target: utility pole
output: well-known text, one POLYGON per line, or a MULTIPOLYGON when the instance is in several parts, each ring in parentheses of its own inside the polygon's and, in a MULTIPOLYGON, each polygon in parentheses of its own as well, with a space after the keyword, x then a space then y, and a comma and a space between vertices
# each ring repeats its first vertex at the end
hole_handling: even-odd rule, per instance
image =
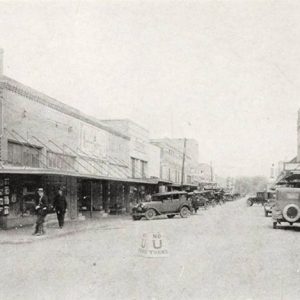
POLYGON ((186 150, 186 146, 187 140, 188 139, 184 138, 184 145, 183 152, 182 165, 182 169, 181 184, 182 190, 183 188, 184 183, 185 169, 185 164, 186 150))

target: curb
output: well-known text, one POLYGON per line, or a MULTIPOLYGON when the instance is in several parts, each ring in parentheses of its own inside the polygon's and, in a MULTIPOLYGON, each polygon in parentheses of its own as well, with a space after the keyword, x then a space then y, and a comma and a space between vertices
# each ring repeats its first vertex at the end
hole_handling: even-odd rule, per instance
POLYGON ((25 238, 27 239, 11 240, 0 240, 0 245, 13 245, 30 244, 41 241, 50 240, 62 237, 74 235, 76 234, 93 230, 109 230, 122 229, 123 227, 110 226, 106 225, 101 225, 103 226, 96 227, 84 228, 80 228, 76 230, 73 230, 65 232, 61 232, 57 234, 51 235, 33 236, 25 238))

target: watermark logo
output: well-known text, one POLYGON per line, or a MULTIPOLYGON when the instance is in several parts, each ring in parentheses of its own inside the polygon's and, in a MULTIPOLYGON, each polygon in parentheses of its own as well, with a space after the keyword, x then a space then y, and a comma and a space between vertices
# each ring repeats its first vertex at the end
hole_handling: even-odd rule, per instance
POLYGON ((140 244, 138 250, 138 254, 143 257, 148 257, 152 258, 161 257, 168 257, 169 255, 167 240, 163 234, 161 233, 144 233, 142 236, 140 244))

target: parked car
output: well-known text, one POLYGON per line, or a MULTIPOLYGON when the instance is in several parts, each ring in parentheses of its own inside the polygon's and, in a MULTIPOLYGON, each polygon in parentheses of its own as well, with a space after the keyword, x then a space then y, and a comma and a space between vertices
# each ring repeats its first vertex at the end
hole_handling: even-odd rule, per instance
POLYGON ((247 202, 248 206, 252 206, 254 204, 259 204, 263 205, 268 201, 265 198, 265 192, 257 192, 257 195, 253 197, 249 197, 247 200, 247 202))
POLYGON ((265 216, 268 217, 272 212, 272 208, 275 203, 276 193, 277 192, 274 191, 270 192, 266 192, 265 195, 266 199, 266 203, 264 204, 264 208, 265 216))
POLYGON ((237 200, 237 199, 241 198, 241 194, 239 193, 234 193, 232 197, 233 197, 233 200, 237 200))
POLYGON ((168 192, 153 194, 150 202, 142 202, 133 207, 132 212, 132 216, 133 220, 139 220, 143 217, 149 220, 153 219, 159 215, 165 215, 169 218, 173 218, 175 215, 179 215, 183 218, 188 217, 192 211, 192 205, 190 201, 187 196, 187 192, 179 191, 175 191, 173 192, 168 192))
POLYGON ((201 207, 205 209, 207 209, 208 205, 208 200, 205 196, 205 192, 196 190, 197 191, 190 192, 188 195, 189 199, 191 200, 192 206, 195 212, 197 213, 197 210, 201 207))
POLYGON ((278 223, 280 224, 283 222, 289 223, 291 225, 300 222, 300 188, 278 188, 276 194, 275 203, 272 208, 273 228, 276 229, 278 223))

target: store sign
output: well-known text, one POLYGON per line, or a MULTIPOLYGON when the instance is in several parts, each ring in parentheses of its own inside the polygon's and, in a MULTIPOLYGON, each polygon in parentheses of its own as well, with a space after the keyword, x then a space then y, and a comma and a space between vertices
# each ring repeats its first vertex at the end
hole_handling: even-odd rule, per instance
POLYGON ((141 241, 138 250, 138 254, 143 257, 151 258, 155 258, 168 257, 169 255, 167 241, 163 234, 159 233, 144 233, 141 239, 141 241))
POLYGON ((87 154, 93 156, 95 156, 102 159, 102 158, 106 156, 107 144, 108 143, 107 139, 107 135, 105 131, 101 129, 91 126, 83 124, 81 124, 80 135, 80 150, 81 150, 87 154))

